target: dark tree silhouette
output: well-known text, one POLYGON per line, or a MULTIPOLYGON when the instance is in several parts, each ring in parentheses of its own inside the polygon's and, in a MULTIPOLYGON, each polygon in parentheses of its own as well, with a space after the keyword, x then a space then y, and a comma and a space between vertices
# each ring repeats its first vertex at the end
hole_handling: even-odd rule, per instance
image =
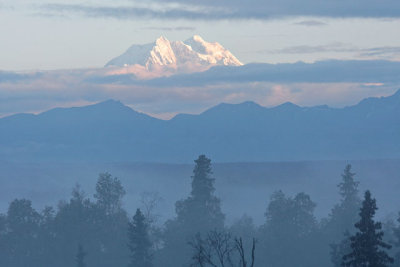
POLYGON ((210 231, 223 229, 225 217, 221 210, 220 199, 214 195, 214 180, 212 176, 211 160, 204 155, 200 155, 195 162, 191 185, 192 189, 190 195, 185 199, 176 202, 176 210, 177 216, 175 219, 167 221, 165 232, 165 245, 161 256, 162 260, 161 264, 173 266, 178 266, 187 265, 190 260, 188 256, 191 252, 187 244, 197 233, 206 234, 210 231))
POLYGON ((130 267, 152 267, 152 256, 151 249, 152 245, 149 238, 148 231, 148 225, 145 217, 142 213, 140 209, 137 209, 136 213, 133 217, 133 221, 128 223, 128 235, 129 241, 128 245, 131 254, 131 258, 130 267))
POLYGON ((338 185, 340 192, 341 197, 342 195, 342 202, 355 202, 359 200, 358 193, 358 188, 359 182, 356 182, 354 178, 355 174, 351 172, 351 168, 352 168, 351 164, 347 164, 345 168, 343 173, 342 176, 343 181, 338 185))
POLYGON ((343 256, 350 252, 350 245, 349 236, 355 232, 354 224, 358 221, 358 214, 361 204, 361 200, 358 195, 358 188, 359 182, 355 181, 354 177, 356 174, 351 171, 351 166, 349 163, 345 168, 342 175, 342 182, 338 184, 339 191, 341 198, 340 204, 335 205, 331 212, 330 217, 324 231, 328 243, 333 241, 336 243, 331 244, 330 247, 331 262, 337 267, 341 266, 343 256), (341 240, 337 237, 341 237, 345 234, 345 238, 341 240))
POLYGON ((215 228, 222 228, 224 224, 224 216, 220 207, 220 200, 214 196, 214 179, 212 177, 211 160, 204 155, 200 155, 198 159, 194 162, 196 163, 193 171, 192 182, 192 188, 190 196, 186 199, 176 203, 176 209, 178 217, 177 219, 182 223, 193 228, 195 232, 201 232, 202 230, 209 231, 215 228))
POLYGON ((359 182, 355 181, 354 176, 356 174, 351 172, 351 166, 349 163, 345 168, 342 177, 342 182, 338 186, 341 197, 341 202, 333 208, 330 217, 331 222, 330 222, 334 237, 335 236, 342 235, 345 231, 354 232, 354 225, 358 218, 357 215, 361 205, 361 200, 358 195, 358 188, 359 182))
POLYGON ((355 235, 350 237, 351 245, 351 252, 343 257, 343 266, 360 267, 384 267, 389 266, 390 263, 393 263, 393 259, 388 255, 384 249, 390 249, 391 246, 382 241, 384 234, 382 230, 382 226, 380 222, 375 222, 373 218, 377 209, 376 200, 372 198, 370 191, 366 191, 364 200, 359 214, 361 220, 354 225, 358 230, 355 235))
POLYGON ((76 255, 75 262, 76 260, 76 266, 79 267, 86 267, 85 260, 85 258, 87 254, 84 250, 82 245, 80 243, 78 246, 78 251, 76 255))

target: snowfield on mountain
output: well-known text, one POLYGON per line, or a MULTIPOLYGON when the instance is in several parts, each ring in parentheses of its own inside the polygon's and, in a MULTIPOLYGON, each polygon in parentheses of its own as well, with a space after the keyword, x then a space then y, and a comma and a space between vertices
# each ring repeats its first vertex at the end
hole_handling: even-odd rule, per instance
POLYGON ((161 76, 167 76, 179 73, 187 73, 204 71, 214 66, 239 66, 244 65, 230 51, 226 49, 220 44, 216 42, 208 42, 204 40, 199 35, 195 35, 185 41, 170 41, 162 36, 153 43, 140 45, 133 45, 124 53, 108 62, 105 66, 111 68, 110 74, 127 74, 131 73, 144 78, 149 78, 161 76))

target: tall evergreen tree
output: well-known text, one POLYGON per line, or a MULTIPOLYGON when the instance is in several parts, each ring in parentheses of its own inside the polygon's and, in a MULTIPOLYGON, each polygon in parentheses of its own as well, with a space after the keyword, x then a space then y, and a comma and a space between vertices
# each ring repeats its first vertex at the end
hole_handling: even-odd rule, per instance
POLYGON ((361 205, 361 200, 358 195, 358 188, 359 182, 355 181, 354 176, 356 175, 351 170, 352 165, 347 164, 342 175, 342 182, 338 184, 339 191, 341 198, 341 202, 333 208, 330 217, 330 225, 333 236, 341 236, 347 231, 353 234, 354 230, 354 225, 357 220, 357 215, 361 205))
POLYGON ((83 248, 83 247, 80 243, 78 246, 78 251, 76 255, 75 262, 76 260, 76 266, 79 267, 86 267, 85 260, 86 255, 87 255, 83 248))
POLYGON ((346 165, 342 175, 342 181, 338 184, 339 192, 341 199, 339 204, 335 205, 331 212, 328 222, 323 231, 326 242, 330 242, 330 250, 331 260, 335 267, 341 266, 342 259, 345 254, 348 254, 351 249, 348 237, 356 231, 354 225, 358 219, 358 214, 361 204, 361 200, 358 195, 358 188, 359 182, 355 181, 355 173, 351 171, 352 165, 346 165), (344 236, 346 237, 343 239, 339 239, 344 236))
POLYGON ((220 199, 215 196, 214 179, 212 176, 211 160, 204 155, 200 155, 195 162, 191 185, 191 193, 187 198, 176 202, 176 208, 177 218, 170 220, 166 223, 165 236, 165 245, 161 255, 161 264, 168 266, 186 266, 189 264, 191 251, 187 244, 197 233, 204 234, 216 229, 222 229, 224 226, 224 221, 225 217, 221 210, 220 199))
POLYGON ((362 204, 359 215, 361 220, 354 225, 358 230, 356 234, 350 237, 351 245, 351 252, 343 257, 343 266, 358 267, 384 267, 389 266, 390 263, 393 263, 393 259, 386 253, 385 249, 391 249, 390 245, 383 242, 383 234, 381 222, 375 222, 373 218, 377 209, 376 200, 372 198, 370 191, 365 191, 365 198, 362 204))
POLYGON ((351 164, 347 164, 342 175, 342 181, 338 186, 340 190, 340 194, 342 197, 342 201, 345 202, 354 202, 358 200, 358 188, 359 182, 356 182, 354 178, 355 174, 351 172, 351 168, 352 168, 351 164))
POLYGON ((131 254, 131 258, 130 267, 152 267, 152 261, 151 244, 148 233, 148 226, 147 221, 140 209, 137 209, 136 213, 133 217, 133 221, 128 223, 128 235, 129 241, 128 245, 131 254))
POLYGON ((214 194, 215 191, 214 184, 215 179, 211 177, 212 173, 211 160, 204 155, 200 155, 196 161, 195 159, 195 166, 193 172, 191 187, 192 188, 190 196, 187 199, 179 201, 176 204, 177 219, 183 224, 190 227, 196 232, 205 232, 217 228, 222 228, 224 224, 224 216, 220 207, 220 200, 214 194))

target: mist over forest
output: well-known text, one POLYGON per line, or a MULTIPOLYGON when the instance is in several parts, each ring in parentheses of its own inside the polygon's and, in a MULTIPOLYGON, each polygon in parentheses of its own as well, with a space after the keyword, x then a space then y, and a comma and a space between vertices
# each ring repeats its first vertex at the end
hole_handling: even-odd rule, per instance
POLYGON ((399 264, 399 251, 398 247, 400 226, 398 222, 400 180, 398 176, 400 169, 399 160, 293 162, 261 163, 213 163, 202 154, 191 164, 153 164, 125 163, 93 164, 62 163, 54 164, 2 163, 1 188, 0 244, 1 266, 216 266, 294 266, 341 266, 344 256, 351 254, 351 235, 356 236, 357 229, 355 225, 360 219, 359 213, 367 190, 372 192, 372 200, 376 197, 378 209, 374 219, 382 223, 383 239, 391 249, 383 250, 388 252, 387 264, 399 264), (20 195, 15 195, 16 187, 20 195))
POLYGON ((360 266, 379 267, 400 265, 400 187, 399 132, 400 90, 391 96, 366 98, 356 105, 337 109, 325 106, 303 107, 287 103, 268 109, 252 102, 218 105, 198 115, 180 114, 169 120, 161 120, 136 111, 114 100, 77 108, 57 108, 38 114, 17 114, 0 119, 0 266, 15 267, 91 266, 168 267, 193 266, 266 266, 281 267, 360 266))

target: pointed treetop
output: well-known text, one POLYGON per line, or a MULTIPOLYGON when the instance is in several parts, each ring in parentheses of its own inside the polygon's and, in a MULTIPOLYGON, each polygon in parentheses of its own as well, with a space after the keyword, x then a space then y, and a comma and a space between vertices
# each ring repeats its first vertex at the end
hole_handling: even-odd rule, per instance
POLYGON ((140 209, 137 209, 135 214, 132 220, 128 224, 128 247, 130 251, 130 258, 131 258, 129 267, 143 266, 144 267, 152 267, 152 255, 151 250, 152 244, 149 237, 148 229, 149 225, 147 224, 146 219, 140 209))
POLYGON ((215 189, 213 185, 214 180, 211 176, 212 172, 211 164, 211 160, 204 155, 200 155, 196 161, 195 159, 195 166, 193 171, 192 182, 192 191, 191 193, 193 197, 198 198, 204 198, 206 199, 211 196, 215 189))
POLYGON ((354 200, 358 198, 358 188, 359 182, 354 181, 354 177, 356 174, 351 172, 351 164, 346 165, 346 166, 342 175, 342 181, 338 186, 340 191, 340 195, 342 196, 343 201, 354 200))
POLYGON ((364 266, 385 267, 393 263, 393 259, 389 256, 385 250, 390 249, 391 246, 383 241, 384 232, 382 230, 382 226, 380 222, 374 222, 374 216, 377 209, 376 200, 371 197, 370 191, 366 191, 364 200, 359 214, 361 219, 354 226, 359 230, 356 234, 350 237, 352 251, 343 257, 343 266, 364 266))
POLYGON ((134 222, 137 222, 135 223, 139 222, 141 223, 145 221, 145 217, 141 211, 140 208, 137 208, 135 215, 133 216, 134 220, 134 222))

